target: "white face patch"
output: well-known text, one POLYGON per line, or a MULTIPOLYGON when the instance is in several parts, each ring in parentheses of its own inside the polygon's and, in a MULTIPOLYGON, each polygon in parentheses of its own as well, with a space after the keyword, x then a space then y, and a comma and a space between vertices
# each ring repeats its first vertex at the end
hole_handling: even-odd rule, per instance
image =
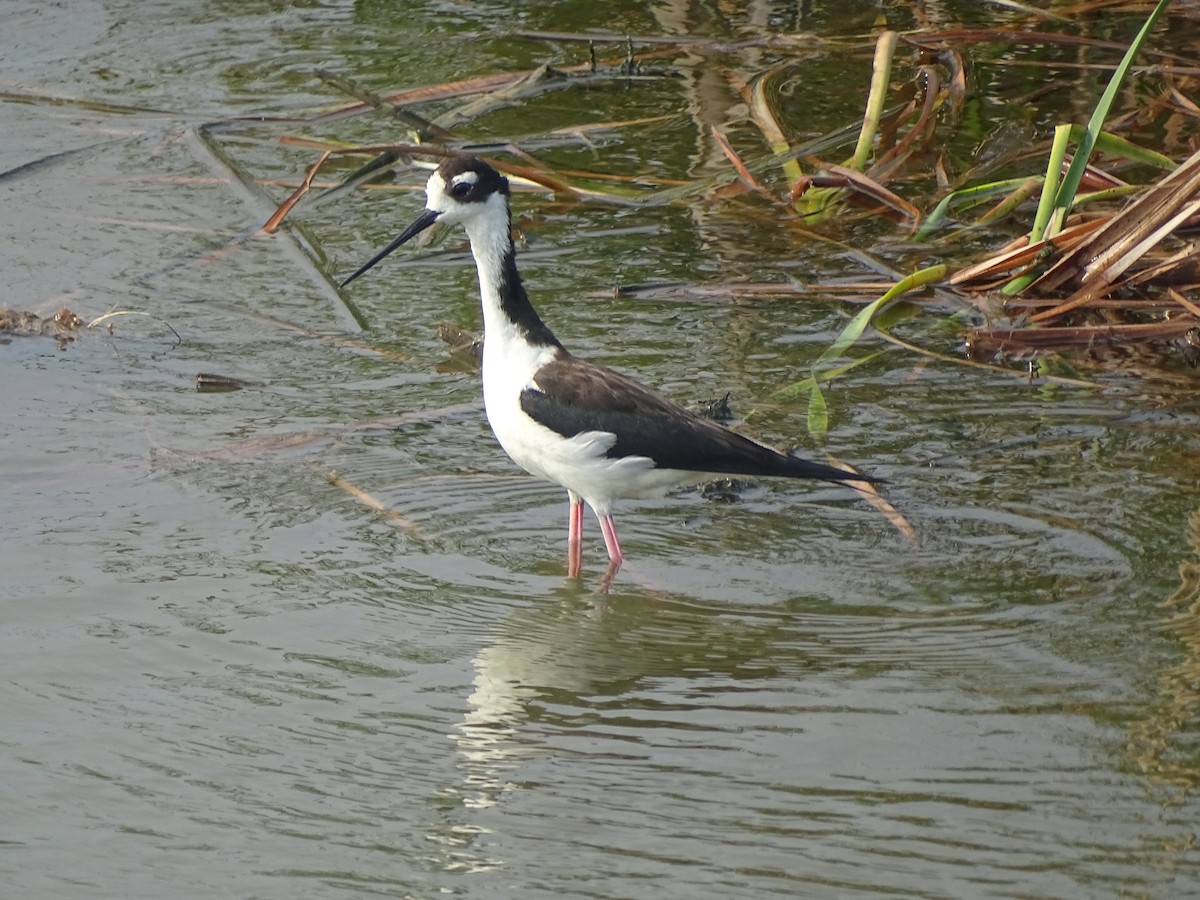
POLYGON ((479 204, 465 203, 455 198, 456 193, 465 194, 479 181, 478 173, 471 171, 463 172, 454 176, 448 185, 443 179, 441 174, 435 171, 428 180, 426 185, 427 201, 427 208, 442 214, 440 221, 447 224, 466 220, 479 204))

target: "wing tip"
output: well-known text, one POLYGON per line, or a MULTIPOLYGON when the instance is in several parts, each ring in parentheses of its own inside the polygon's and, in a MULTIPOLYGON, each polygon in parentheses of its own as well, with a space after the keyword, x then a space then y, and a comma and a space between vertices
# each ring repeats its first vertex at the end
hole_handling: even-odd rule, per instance
POLYGON ((849 465, 831 457, 828 464, 815 462, 790 451, 785 457, 793 464, 799 464, 795 474, 799 477, 806 477, 833 482, 850 484, 857 483, 868 485, 881 485, 889 483, 887 479, 864 474, 849 465))

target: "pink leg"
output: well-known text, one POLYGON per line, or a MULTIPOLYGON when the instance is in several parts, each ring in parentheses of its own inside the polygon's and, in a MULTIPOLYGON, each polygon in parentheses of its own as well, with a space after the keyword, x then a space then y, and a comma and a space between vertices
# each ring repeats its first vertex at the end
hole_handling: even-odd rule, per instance
POLYGON ((569 493, 570 506, 569 513, 568 558, 568 577, 577 577, 581 574, 582 556, 582 538, 583 508, 581 499, 573 493, 569 493))
POLYGON ((623 561, 623 555, 616 534, 614 521, 611 515, 598 516, 610 560, 598 588, 599 592, 604 594, 608 593, 614 578, 623 561))
POLYGON ((615 567, 619 567, 623 561, 623 556, 616 533, 613 519, 611 515, 606 514, 598 517, 610 560, 615 567))

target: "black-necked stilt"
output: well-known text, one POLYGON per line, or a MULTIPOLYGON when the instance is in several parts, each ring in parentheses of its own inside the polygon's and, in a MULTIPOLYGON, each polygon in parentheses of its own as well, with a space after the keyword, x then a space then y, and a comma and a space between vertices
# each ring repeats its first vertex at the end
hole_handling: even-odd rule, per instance
POLYGON ((624 560, 611 513, 617 499, 659 495, 670 488, 701 481, 706 474, 791 477, 838 482, 871 482, 875 479, 781 453, 757 443, 662 398, 622 374, 571 355, 540 318, 528 298, 516 267, 507 179, 480 158, 453 158, 443 163, 427 180, 427 207, 400 236, 343 282, 346 286, 407 241, 436 222, 464 225, 478 270, 484 322, 483 387, 486 415, 501 446, 525 471, 566 488, 570 500, 568 573, 577 576, 581 566, 582 502, 586 501, 598 518, 610 560, 609 578, 624 560))

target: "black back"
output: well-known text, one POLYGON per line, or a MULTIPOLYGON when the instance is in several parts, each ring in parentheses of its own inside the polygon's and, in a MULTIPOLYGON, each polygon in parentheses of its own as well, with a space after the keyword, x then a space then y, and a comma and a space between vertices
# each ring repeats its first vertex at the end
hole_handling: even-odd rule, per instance
POLYGON ((610 369, 580 360, 563 351, 561 356, 538 371, 534 377, 539 389, 527 388, 520 397, 521 409, 544 426, 568 438, 587 431, 611 433, 617 438, 606 454, 610 458, 640 456, 652 459, 658 468, 733 475, 794 477, 840 482, 873 480, 840 469, 777 452, 699 416, 651 392, 637 382, 610 369))

